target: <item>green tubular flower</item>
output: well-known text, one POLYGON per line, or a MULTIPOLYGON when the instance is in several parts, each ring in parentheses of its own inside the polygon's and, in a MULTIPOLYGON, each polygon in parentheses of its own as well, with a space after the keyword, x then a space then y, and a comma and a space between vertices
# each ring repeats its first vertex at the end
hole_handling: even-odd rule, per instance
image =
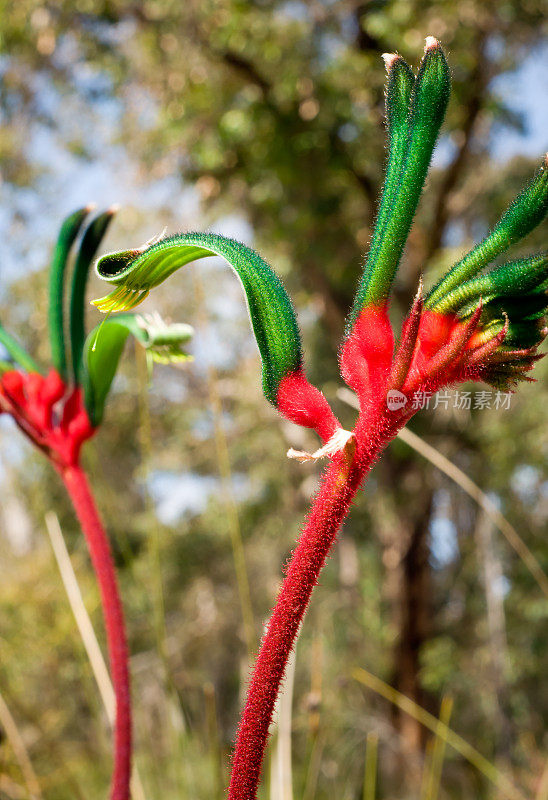
POLYGON ((506 263, 486 273, 461 284, 446 294, 427 312, 439 316, 456 315, 459 321, 466 321, 482 303, 478 333, 474 338, 474 345, 480 347, 501 338, 497 348, 487 355, 491 364, 486 363, 481 374, 484 380, 499 388, 503 386, 506 379, 506 386, 526 379, 522 372, 531 369, 537 359, 536 349, 545 337, 544 319, 548 309, 548 255, 544 253, 506 263))
POLYGON ((426 308, 437 309, 445 300, 446 296, 451 295, 463 283, 475 275, 510 247, 528 235, 545 217, 548 212, 548 155, 547 155, 534 178, 513 201, 490 234, 463 257, 435 286, 426 299, 426 308))
MULTIPOLYGON (((493 260, 537 226, 548 210, 548 168, 546 163, 510 206, 494 230, 455 265, 423 301, 420 293, 397 348, 388 313, 389 292, 404 248, 448 102, 451 76, 442 48, 433 37, 428 37, 417 79, 401 56, 385 55, 388 77, 386 106, 389 149, 386 177, 370 249, 340 351, 341 376, 358 394, 363 407, 372 408, 384 398, 390 381, 404 392, 424 386, 428 389, 464 380, 497 380, 506 371, 510 384, 517 373, 533 364, 538 346, 545 336, 546 290, 548 286, 548 256, 544 253, 513 261, 483 273, 493 260)), ((338 425, 324 398, 304 378, 302 350, 294 312, 285 290, 268 265, 255 252, 233 240, 211 234, 189 233, 170 237, 139 248, 108 254, 97 261, 98 275, 112 285, 112 292, 94 303, 104 312, 127 311, 140 303, 151 289, 187 263, 215 254, 225 258, 240 278, 246 295, 251 322, 263 364, 263 389, 268 400, 294 422, 316 428, 324 440, 338 425)))
POLYGON ((408 121, 410 100, 415 80, 412 70, 403 58, 395 54, 383 54, 388 75, 388 81, 386 93, 386 119, 389 142, 389 150, 385 181, 374 231, 361 282, 356 299, 354 309, 349 319, 350 326, 366 301, 371 278, 379 261, 384 256, 383 245, 385 241, 385 229, 392 213, 395 196, 401 182, 405 156, 408 145, 408 121))
MULTIPOLYGON (((126 314, 114 321, 107 320, 95 328, 86 338, 85 325, 85 295, 90 268, 99 246, 117 209, 116 205, 94 218, 88 225, 82 237, 75 261, 72 277, 69 326, 72 373, 74 384, 83 388, 83 402, 91 423, 95 429, 102 421, 106 399, 114 378, 127 337, 131 335, 145 348, 150 359, 164 364, 185 360, 190 357, 182 351, 180 346, 191 338, 193 332, 191 327, 186 325, 167 325, 156 315, 153 325, 142 317, 126 314)), ((67 245, 76 228, 65 223, 61 232, 60 239, 67 245), (63 237, 64 226, 69 228, 70 235, 63 237)), ((54 306, 58 309, 64 307, 61 299, 65 282, 57 278, 55 284, 61 294, 54 306)), ((69 253, 68 249, 62 248, 62 269, 57 269, 56 274, 64 274, 69 253)), ((70 221, 78 219, 78 212, 70 217, 70 221)), ((64 324, 61 318, 57 324, 64 324)), ((83 217, 79 222, 79 227, 83 222, 83 217)), ((63 353, 65 348, 63 339, 63 353)))
POLYGON ((67 376, 67 359, 64 326, 64 316, 63 303, 65 278, 68 261, 71 248, 86 217, 94 206, 88 206, 78 210, 67 217, 62 224, 51 263, 49 277, 49 298, 48 321, 49 335, 53 367, 64 381, 67 376))
POLYGON ((323 440, 327 442, 340 426, 321 392, 309 384, 304 374, 301 341, 294 309, 282 284, 271 268, 255 251, 240 243, 216 234, 206 233, 183 233, 158 241, 143 249, 130 250, 109 254, 97 260, 98 275, 116 287, 110 294, 93 302, 101 311, 108 312, 133 308, 145 298, 151 289, 161 283, 178 269, 195 260, 210 256, 220 256, 225 259, 240 279, 246 298, 250 320, 262 361, 262 383, 265 396, 282 414, 295 423, 316 429, 323 440))
POLYGON ((450 91, 450 72, 440 44, 432 37, 427 37, 425 52, 416 80, 413 84, 411 69, 398 57, 392 57, 387 62, 389 77, 387 96, 387 116, 390 138, 389 170, 371 248, 348 325, 349 331, 363 307, 372 303, 382 304, 386 301, 406 242, 428 169, 437 137, 445 115, 450 91))
POLYGON ((90 267, 100 244, 117 209, 113 207, 94 218, 85 230, 75 262, 72 280, 70 303, 70 330, 72 373, 75 383, 79 383, 81 374, 82 355, 86 336, 85 329, 85 294, 90 267))
POLYGON ((147 296, 148 291, 162 282, 178 269, 192 261, 210 256, 221 256, 226 260, 240 278, 246 297, 252 326, 263 363, 263 387, 266 397, 275 404, 280 384, 284 377, 302 369, 302 351, 299 332, 293 307, 283 286, 268 264, 254 251, 242 244, 215 234, 188 233, 174 236, 153 244, 135 257, 135 250, 105 255, 97 261, 98 276, 119 286, 111 294, 94 302, 101 311, 116 311, 131 308, 147 296))
POLYGON ((548 277, 548 254, 541 254, 506 263, 488 273, 462 284, 442 298, 434 307, 436 311, 443 313, 457 310, 468 304, 466 307, 477 306, 477 302, 481 297, 485 301, 498 297, 521 296, 528 295, 543 284, 548 277))

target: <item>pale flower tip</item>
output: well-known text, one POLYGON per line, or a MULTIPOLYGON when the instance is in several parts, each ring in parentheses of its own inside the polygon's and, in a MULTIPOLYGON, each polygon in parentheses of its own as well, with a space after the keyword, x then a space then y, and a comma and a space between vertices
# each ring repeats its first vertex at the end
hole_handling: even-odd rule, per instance
POLYGON ((426 37, 425 42, 425 53, 436 48, 440 46, 438 40, 434 37, 430 35, 426 37))
POLYGON ((301 462, 314 461, 324 457, 333 457, 337 452, 346 451, 349 446, 353 447, 355 436, 353 432, 345 430, 341 428, 337 428, 335 432, 325 445, 317 450, 313 453, 309 453, 305 451, 298 451, 291 448, 287 451, 287 457, 301 462))
POLYGON ((106 213, 110 215, 110 216, 114 216, 120 209, 121 205, 117 203, 113 204, 107 208, 106 213))
POLYGON ((291 459, 297 460, 302 463, 307 461, 314 460, 313 455, 305 451, 300 451, 290 448, 287 452, 287 457, 291 459))
POLYGON ((382 53, 382 57, 384 61, 387 72, 388 72, 392 69, 393 65, 398 58, 398 55, 394 53, 382 53))
POLYGON ((90 202, 85 205, 84 209, 85 213, 89 214, 90 213, 95 210, 97 206, 95 202, 90 202))

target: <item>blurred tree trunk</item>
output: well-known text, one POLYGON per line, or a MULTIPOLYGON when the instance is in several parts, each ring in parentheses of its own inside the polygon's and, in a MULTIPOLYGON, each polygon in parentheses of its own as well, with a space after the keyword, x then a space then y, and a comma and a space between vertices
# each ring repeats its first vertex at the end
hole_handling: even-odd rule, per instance
POLYGON ((490 660, 490 680, 493 696, 493 726, 498 735, 497 740, 498 757, 509 755, 511 739, 511 730, 506 713, 507 701, 507 687, 506 676, 508 666, 506 624, 502 587, 503 575, 502 565, 493 540, 493 523, 484 512, 480 512, 476 523, 475 534, 481 566, 482 577, 485 591, 490 660))
MULTIPOLYGON (((395 650, 392 683, 401 692, 423 707, 425 702, 419 679, 419 652, 432 631, 431 580, 428 534, 432 509, 433 489, 412 461, 397 462, 387 453, 389 462, 387 469, 393 476, 392 485, 398 488, 388 492, 377 493, 373 514, 379 539, 383 547, 383 563, 386 570, 384 588, 384 596, 391 606, 393 623, 398 632, 395 650)), ((394 709, 394 723, 401 736, 404 753, 402 768, 415 783, 417 778, 425 737, 423 729, 415 719, 394 709)))
MULTIPOLYGON (((401 580, 399 596, 400 608, 400 629, 399 640, 396 651, 394 684, 398 690, 418 704, 424 707, 424 698, 419 679, 420 661, 419 663, 420 649, 431 633, 431 619, 432 613, 430 601, 431 591, 428 532, 432 506, 432 490, 428 488, 420 498, 421 509, 415 519, 407 522, 406 541, 402 543, 401 580)), ((400 711, 397 716, 397 724, 407 749, 414 753, 421 751, 425 741, 424 730, 417 720, 400 711)))

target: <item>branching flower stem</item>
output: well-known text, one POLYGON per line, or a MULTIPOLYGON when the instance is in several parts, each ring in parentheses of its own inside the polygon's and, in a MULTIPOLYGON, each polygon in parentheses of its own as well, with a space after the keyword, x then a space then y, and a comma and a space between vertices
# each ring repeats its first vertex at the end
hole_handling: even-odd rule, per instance
POLYGON ((122 606, 116 578, 111 549, 91 492, 85 472, 78 464, 67 466, 56 466, 71 500, 85 536, 94 570, 100 589, 104 616, 111 673, 116 703, 114 766, 110 796, 111 800, 126 800, 129 796, 129 787, 131 768, 131 725, 130 688, 128 666, 128 652, 122 606))
POLYGON ((320 572, 359 487, 386 445, 409 418, 392 414, 381 408, 370 414, 361 414, 354 431, 354 437, 345 450, 335 456, 325 472, 318 492, 315 497, 297 546, 287 566, 286 575, 259 651, 248 692, 247 702, 242 716, 233 758, 228 800, 255 800, 269 729, 278 692, 295 639, 320 572))

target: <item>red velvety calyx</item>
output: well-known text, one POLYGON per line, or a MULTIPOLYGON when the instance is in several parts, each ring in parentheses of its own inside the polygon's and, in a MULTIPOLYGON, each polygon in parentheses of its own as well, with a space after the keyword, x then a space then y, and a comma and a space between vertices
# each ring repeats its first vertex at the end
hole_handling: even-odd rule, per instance
POLYGON ((325 397, 318 389, 310 384, 302 372, 296 372, 283 378, 279 386, 276 405, 281 414, 292 422, 299 425, 315 429, 324 442, 328 441, 335 431, 340 426, 325 397))
POLYGON ((0 395, 8 400, 20 405, 22 405, 25 401, 25 397, 23 388, 24 382, 22 373, 14 370, 4 373, 0 380, 0 395))
POLYGON ((345 341, 340 354, 340 368, 343 379, 358 395, 362 403, 377 402, 385 393, 389 377, 394 349, 394 336, 388 313, 388 304, 371 305, 363 309, 356 320, 352 329, 345 341))
POLYGON ((463 337, 470 322, 462 321, 453 313, 440 313, 425 308, 421 316, 416 347, 405 385, 407 389, 411 387, 417 388, 424 383, 424 388, 434 391, 444 385, 449 385, 457 381, 469 379, 476 379, 478 370, 471 370, 466 364, 466 356, 475 346, 475 334, 468 338, 463 337), (457 343, 462 339, 462 345, 456 348, 450 360, 440 369, 433 369, 441 353, 451 347, 452 342, 457 343))
POLYGON ((455 313, 444 314, 427 309, 424 309, 421 316, 418 337, 418 348, 416 352, 415 357, 418 362, 422 360, 427 361, 445 344, 446 344, 455 325, 459 324, 455 313))
POLYGON ((42 449, 46 450, 54 460, 62 464, 71 465, 76 463, 82 443, 93 435, 95 431, 89 420, 83 402, 82 391, 78 386, 72 390, 65 401, 63 407, 57 411, 54 407, 67 394, 67 387, 55 370, 51 370, 46 377, 36 373, 23 373, 14 370, 4 374, 0 381, 0 398, 4 400, 2 410, 8 411, 28 436, 42 449))

